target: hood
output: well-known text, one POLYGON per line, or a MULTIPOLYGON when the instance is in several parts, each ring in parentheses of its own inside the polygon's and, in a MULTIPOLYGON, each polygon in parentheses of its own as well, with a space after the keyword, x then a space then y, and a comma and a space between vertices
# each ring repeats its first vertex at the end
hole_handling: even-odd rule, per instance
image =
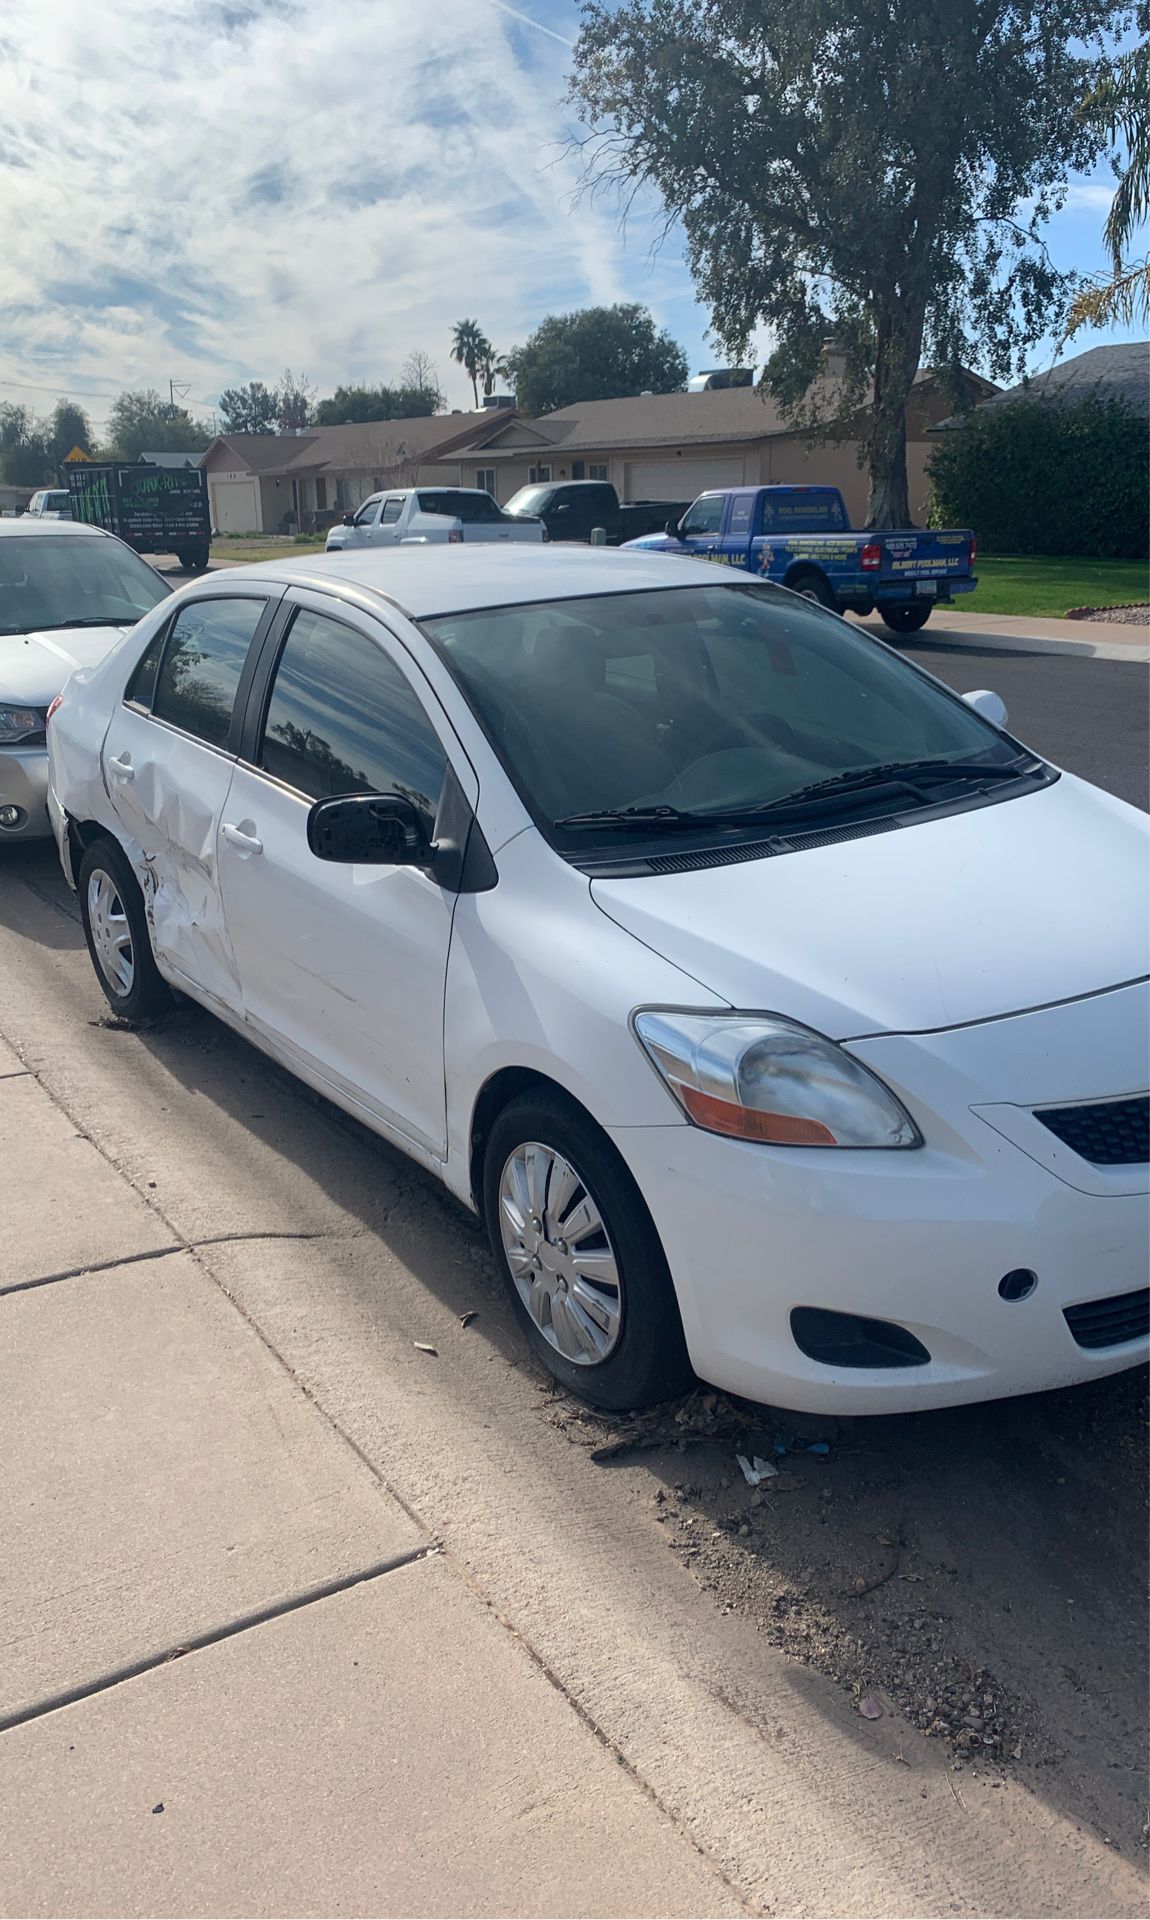
POLYGON ((804 851, 674 875, 592 880, 592 897, 605 914, 736 1008, 786 1014, 834 1039, 948 1028, 1084 995, 1145 975, 1150 968, 1147 843, 1150 821, 1135 809, 1066 774, 1045 789, 943 818, 804 851))
POLYGON ((63 629, 16 635, 0 635, 0 701, 46 708, 61 690, 74 670, 99 663, 132 623, 95 628, 63 629))

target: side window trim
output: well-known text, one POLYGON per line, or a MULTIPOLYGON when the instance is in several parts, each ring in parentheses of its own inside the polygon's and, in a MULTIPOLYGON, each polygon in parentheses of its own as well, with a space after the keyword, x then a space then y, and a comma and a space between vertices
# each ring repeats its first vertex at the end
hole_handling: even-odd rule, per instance
POLYGON ((149 641, 148 646, 137 655, 124 683, 121 704, 133 712, 151 716, 156 684, 171 630, 180 609, 176 608, 170 612, 165 620, 161 622, 158 634, 152 637, 159 642, 148 700, 129 697, 128 689, 133 683, 153 643, 149 641))
POLYGON ((124 702, 130 710, 145 715, 156 725, 193 740, 207 751, 219 753, 228 758, 236 758, 252 680, 268 634, 276 618, 285 588, 270 582, 259 592, 222 592, 184 601, 174 608, 166 624, 152 687, 153 700, 174 628, 179 616, 190 607, 208 605, 217 600, 249 599, 264 601, 264 610, 253 634, 239 679, 233 704, 228 742, 225 747, 220 747, 192 733, 135 702, 124 702))

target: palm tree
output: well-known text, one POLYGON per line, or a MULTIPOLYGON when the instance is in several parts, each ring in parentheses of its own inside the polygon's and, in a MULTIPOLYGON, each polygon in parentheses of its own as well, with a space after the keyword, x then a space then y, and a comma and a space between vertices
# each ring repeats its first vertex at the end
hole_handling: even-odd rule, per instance
POLYGON ((485 350, 479 359, 478 372, 482 379, 484 397, 490 397, 494 392, 497 379, 508 373, 508 364, 505 356, 494 349, 489 342, 485 341, 485 350))
MULTIPOLYGON (((1150 213, 1150 37, 1121 57, 1087 103, 1087 109, 1106 118, 1112 137, 1121 136, 1127 155, 1103 234, 1113 262, 1111 274, 1082 288, 1071 307, 1067 332, 1069 336, 1085 325, 1129 324, 1137 313, 1144 316, 1150 313, 1150 260, 1135 261, 1124 257, 1133 232, 1150 213)), ((1150 6, 1140 5, 1137 20, 1144 35, 1150 35, 1150 6)))
POLYGON ((451 357, 464 368, 472 384, 476 411, 479 410, 478 371, 493 354, 493 350, 477 321, 465 318, 453 327, 451 357))

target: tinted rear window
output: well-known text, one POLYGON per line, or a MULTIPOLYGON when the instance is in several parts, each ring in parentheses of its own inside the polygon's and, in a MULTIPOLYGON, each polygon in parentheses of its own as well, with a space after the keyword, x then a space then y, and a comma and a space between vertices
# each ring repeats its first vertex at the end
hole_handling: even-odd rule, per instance
POLYGON ((454 517, 466 524, 499 522, 504 516, 494 500, 487 493, 438 491, 418 493, 418 510, 427 513, 454 517))
POLYGON ((776 494, 765 493, 760 496, 759 529, 762 533, 808 532, 824 531, 835 532, 847 530, 848 524, 839 495, 828 489, 812 489, 776 494))
POLYGON ((261 598, 220 599, 191 603, 180 611, 170 632, 156 684, 152 710, 155 716, 215 747, 227 748, 235 699, 250 643, 267 604, 261 598))

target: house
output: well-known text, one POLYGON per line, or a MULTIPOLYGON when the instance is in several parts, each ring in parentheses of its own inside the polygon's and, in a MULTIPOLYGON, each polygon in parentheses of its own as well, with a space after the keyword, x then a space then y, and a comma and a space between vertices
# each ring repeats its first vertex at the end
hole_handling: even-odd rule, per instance
MULTIPOLYGON (((996 391, 979 403, 977 412, 1027 400, 1058 402, 1076 401, 1091 395, 1123 401, 1139 418, 1150 418, 1150 340, 1098 346, 1064 360, 1007 390, 996 391)), ((960 414, 941 421, 931 431, 943 431, 962 426, 965 416, 960 414)))
MULTIPOLYGON (((451 464, 454 484, 487 486, 504 503, 519 487, 538 481, 610 479, 624 500, 690 500, 706 489, 742 484, 823 483, 841 488, 854 524, 863 523, 868 482, 859 465, 857 441, 811 445, 785 421, 777 404, 750 386, 584 402, 532 420, 522 415, 485 417, 476 431, 452 454, 440 449, 441 464, 451 464)), ((954 408, 954 386, 937 373, 922 369, 916 377, 907 417, 910 500, 913 517, 924 518, 928 489, 926 463, 932 446, 926 434, 954 408)), ((972 404, 997 391, 991 382, 965 371, 960 375, 972 404)), ((831 355, 825 379, 838 379, 831 355)))
POLYGON ((373 423, 314 428, 276 435, 222 434, 215 439, 197 462, 207 474, 212 525, 220 533, 274 533, 327 526, 381 487, 423 484, 459 484, 457 466, 451 463, 455 449, 473 435, 481 424, 518 417, 504 409, 476 413, 427 416, 373 423))

